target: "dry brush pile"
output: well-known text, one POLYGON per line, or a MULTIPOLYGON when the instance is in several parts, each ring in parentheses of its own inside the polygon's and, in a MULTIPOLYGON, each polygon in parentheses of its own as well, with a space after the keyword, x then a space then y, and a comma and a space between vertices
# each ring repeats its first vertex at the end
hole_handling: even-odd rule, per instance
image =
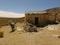
POLYGON ((24 30, 28 32, 37 32, 37 30, 36 26, 32 24, 27 22, 24 26, 24 30))

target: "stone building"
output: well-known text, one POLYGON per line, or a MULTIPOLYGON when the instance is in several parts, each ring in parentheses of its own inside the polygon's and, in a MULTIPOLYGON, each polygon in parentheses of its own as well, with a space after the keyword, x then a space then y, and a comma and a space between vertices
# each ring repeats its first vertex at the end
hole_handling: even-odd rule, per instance
POLYGON ((26 12, 25 15, 25 21, 31 23, 35 25, 47 24, 48 21, 54 21, 58 20, 59 22, 60 18, 60 15, 56 14, 58 13, 49 13, 45 11, 29 11, 31 12, 26 12))

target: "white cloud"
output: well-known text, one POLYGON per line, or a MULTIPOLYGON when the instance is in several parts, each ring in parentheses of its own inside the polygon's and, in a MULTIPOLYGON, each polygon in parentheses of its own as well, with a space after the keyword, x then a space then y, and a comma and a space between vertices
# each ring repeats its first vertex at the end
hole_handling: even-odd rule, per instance
POLYGON ((5 18, 18 18, 26 16, 24 14, 20 14, 12 12, 0 11, 0 17, 5 18))

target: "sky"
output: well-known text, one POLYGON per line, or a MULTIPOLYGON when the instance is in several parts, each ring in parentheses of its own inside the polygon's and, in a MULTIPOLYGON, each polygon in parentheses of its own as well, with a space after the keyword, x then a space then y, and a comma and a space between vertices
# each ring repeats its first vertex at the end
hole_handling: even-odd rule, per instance
POLYGON ((60 0, 0 0, 0 11, 12 12, 19 13, 25 13, 25 11, 39 11, 47 9, 56 7, 60 7, 60 0))

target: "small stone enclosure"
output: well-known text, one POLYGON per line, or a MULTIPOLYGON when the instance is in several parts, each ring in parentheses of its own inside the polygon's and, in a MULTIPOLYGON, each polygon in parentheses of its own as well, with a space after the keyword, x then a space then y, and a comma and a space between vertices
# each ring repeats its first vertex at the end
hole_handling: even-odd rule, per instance
POLYGON ((57 12, 53 13, 54 12, 50 13, 49 13, 45 11, 28 11, 30 12, 26 12, 25 15, 25 21, 35 25, 37 26, 40 25, 44 25, 48 23, 48 21, 57 22, 55 21, 60 21, 60 13, 55 13, 57 12))

